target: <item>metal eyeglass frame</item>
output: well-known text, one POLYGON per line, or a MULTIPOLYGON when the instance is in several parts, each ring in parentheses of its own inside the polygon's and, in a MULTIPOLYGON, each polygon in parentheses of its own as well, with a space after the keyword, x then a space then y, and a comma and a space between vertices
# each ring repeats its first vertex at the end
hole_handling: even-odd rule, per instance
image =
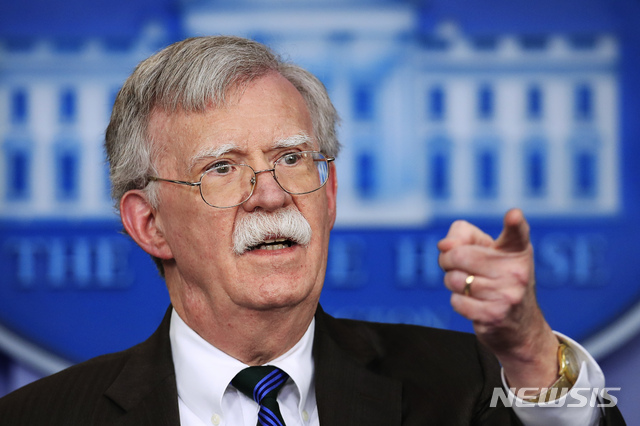
POLYGON ((193 187, 198 185, 201 197, 206 204, 212 207, 221 209, 237 207, 250 199, 253 194, 257 180, 257 175, 266 172, 270 172, 278 185, 282 190, 292 195, 302 195, 314 192, 322 188, 329 179, 330 173, 329 163, 335 161, 335 157, 325 157, 324 154, 318 151, 302 151, 300 152, 293 152, 282 155, 278 159, 274 161, 274 166, 273 168, 256 171, 249 164, 237 164, 233 163, 227 165, 232 166, 237 165, 247 167, 253 171, 254 175, 250 180, 251 186, 251 190, 246 199, 234 205, 222 207, 211 204, 206 200, 202 192, 202 178, 214 169, 212 167, 201 174, 199 181, 195 182, 167 179, 154 176, 148 177, 149 181, 160 181, 189 186, 193 187), (326 158, 323 160, 313 160, 316 161, 325 161, 327 164, 327 179, 317 188, 313 190, 299 193, 289 191, 282 186, 278 180, 275 171, 275 164, 277 163, 285 157, 292 154, 319 154, 326 158))

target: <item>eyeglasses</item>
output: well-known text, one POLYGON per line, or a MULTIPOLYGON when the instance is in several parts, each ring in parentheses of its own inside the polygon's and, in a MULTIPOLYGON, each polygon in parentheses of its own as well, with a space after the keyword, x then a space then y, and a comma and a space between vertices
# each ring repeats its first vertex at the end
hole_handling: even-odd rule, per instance
POLYGON ((199 186, 201 196, 205 203, 216 208, 230 208, 243 204, 252 196, 257 180, 257 175, 266 172, 271 172, 278 185, 286 192, 293 195, 299 195, 311 193, 323 187, 329 178, 329 163, 336 159, 332 157, 325 157, 322 153, 314 151, 290 152, 278 158, 274 163, 273 168, 256 171, 250 166, 245 164, 234 164, 224 160, 219 161, 202 174, 198 182, 192 182, 168 179, 152 176, 148 179, 152 181, 161 181, 190 186, 199 186))

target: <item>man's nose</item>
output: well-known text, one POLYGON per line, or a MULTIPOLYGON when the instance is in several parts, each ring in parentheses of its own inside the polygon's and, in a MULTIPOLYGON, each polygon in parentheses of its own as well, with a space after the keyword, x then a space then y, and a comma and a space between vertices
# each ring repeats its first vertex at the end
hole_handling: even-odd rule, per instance
POLYGON ((268 211, 273 211, 288 205, 292 199, 291 195, 281 188, 275 179, 274 169, 263 169, 255 172, 255 184, 253 194, 242 206, 247 211, 254 211, 257 207, 268 211))

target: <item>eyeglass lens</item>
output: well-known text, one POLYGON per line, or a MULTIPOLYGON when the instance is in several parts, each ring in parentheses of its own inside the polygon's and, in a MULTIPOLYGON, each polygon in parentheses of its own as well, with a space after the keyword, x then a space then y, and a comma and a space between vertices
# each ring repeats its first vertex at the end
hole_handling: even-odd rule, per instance
MULTIPOLYGON (((207 171, 202 177, 200 188, 202 196, 206 203, 215 207, 231 207, 241 204, 251 196, 255 182, 254 178, 255 174, 253 169, 247 165, 224 163, 215 166, 207 171)), ((328 164, 326 158, 319 152, 304 151, 286 154, 278 159, 274 164, 275 179, 282 189, 291 194, 305 194, 316 190, 323 186, 328 178, 328 164)))

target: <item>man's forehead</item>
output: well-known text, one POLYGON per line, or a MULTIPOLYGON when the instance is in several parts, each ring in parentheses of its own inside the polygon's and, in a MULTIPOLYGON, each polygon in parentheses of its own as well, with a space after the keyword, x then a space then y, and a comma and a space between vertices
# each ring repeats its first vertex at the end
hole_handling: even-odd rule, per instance
POLYGON ((318 150, 313 125, 307 106, 299 92, 289 81, 278 75, 268 75, 249 84, 244 91, 235 93, 224 105, 210 105, 202 111, 186 111, 181 108, 169 111, 158 108, 153 111, 148 130, 150 138, 160 152, 170 153, 171 161, 181 171, 189 171, 204 161, 221 157, 229 153, 246 154, 257 149, 266 151, 296 146, 306 150, 318 150), (266 90, 274 96, 265 96, 266 90))

